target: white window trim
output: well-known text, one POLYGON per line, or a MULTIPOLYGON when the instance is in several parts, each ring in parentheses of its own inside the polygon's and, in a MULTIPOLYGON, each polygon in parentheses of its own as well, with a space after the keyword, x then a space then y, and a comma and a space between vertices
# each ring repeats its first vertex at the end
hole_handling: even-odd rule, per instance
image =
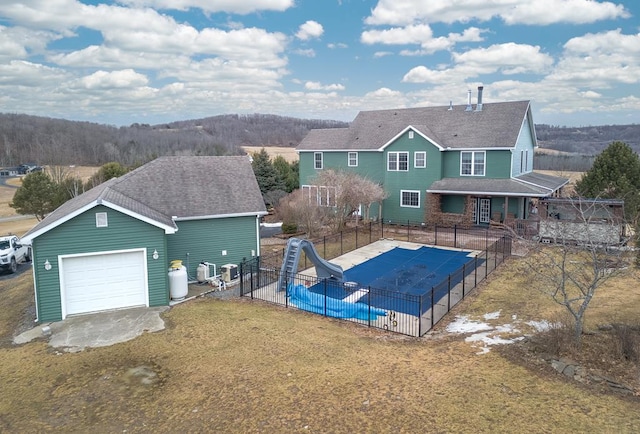
POLYGON ((414 137, 414 131, 410 130, 408 133, 408 137, 409 139, 413 139, 414 137))
POLYGON ((310 204, 314 204, 318 206, 325 207, 329 207, 333 208, 337 206, 337 188, 330 186, 306 185, 302 185, 301 188, 304 194, 305 190, 310 204))
POLYGON ((486 156, 486 151, 460 151, 460 176, 486 176, 486 167, 487 163, 486 156), (475 173, 475 154, 484 154, 483 163, 483 174, 479 175, 475 173), (463 173, 463 154, 471 154, 471 173, 467 174, 463 173))
POLYGON ((426 151, 416 151, 414 154, 414 168, 426 168, 427 164, 427 160, 426 151), (417 160, 417 158, 419 154, 423 156, 424 165, 418 165, 417 160))
POLYGON ((319 170, 323 169, 323 153, 321 152, 314 152, 314 169, 319 170), (317 157, 319 154, 320 158, 318 161, 317 157), (318 162, 320 163, 320 167, 318 167, 318 162))
POLYGON ((420 190, 401 190, 400 193, 400 207, 416 208, 420 208, 421 200, 421 194, 420 190), (403 204, 403 194, 406 193, 417 193, 418 197, 418 203, 416 206, 412 205, 407 205, 403 204))
POLYGON ((104 227, 108 227, 108 216, 106 212, 99 212, 95 214, 96 222, 96 227, 99 228, 104 227))
POLYGON ((358 165, 358 158, 359 160, 358 152, 348 152, 347 156, 348 162, 348 167, 357 167, 358 165), (351 161, 351 156, 354 155, 355 157, 355 164, 352 164, 351 161))
POLYGON ((405 172, 409 170, 409 152, 407 151, 395 151, 393 152, 388 152, 387 157, 387 171, 401 171, 405 172), (400 169, 400 155, 402 154, 406 155, 406 159, 407 167, 406 169, 400 169), (391 154, 396 156, 396 168, 394 169, 390 169, 389 166, 391 154))

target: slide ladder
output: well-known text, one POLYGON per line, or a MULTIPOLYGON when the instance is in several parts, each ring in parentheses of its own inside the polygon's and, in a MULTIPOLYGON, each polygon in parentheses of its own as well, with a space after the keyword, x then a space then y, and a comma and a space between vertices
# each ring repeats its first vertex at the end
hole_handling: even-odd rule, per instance
POLYGON ((278 287, 278 291, 285 291, 287 286, 287 278, 297 273, 300 256, 303 250, 309 259, 315 265, 317 277, 324 279, 331 278, 342 282, 343 276, 343 271, 341 267, 335 264, 330 263, 319 256, 312 242, 306 239, 290 238, 288 241, 279 278, 278 287))

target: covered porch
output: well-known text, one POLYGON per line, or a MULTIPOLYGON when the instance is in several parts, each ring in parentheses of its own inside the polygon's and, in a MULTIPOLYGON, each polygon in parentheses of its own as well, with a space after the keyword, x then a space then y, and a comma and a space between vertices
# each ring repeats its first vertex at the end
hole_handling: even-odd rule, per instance
POLYGON ((532 236, 537 235, 539 228, 538 200, 545 198, 561 196, 562 189, 569 181, 569 179, 532 172, 515 178, 501 179, 486 179, 474 177, 445 178, 435 182, 426 190, 427 194, 425 220, 430 223, 443 224, 454 224, 467 226, 506 225, 522 236, 532 236))

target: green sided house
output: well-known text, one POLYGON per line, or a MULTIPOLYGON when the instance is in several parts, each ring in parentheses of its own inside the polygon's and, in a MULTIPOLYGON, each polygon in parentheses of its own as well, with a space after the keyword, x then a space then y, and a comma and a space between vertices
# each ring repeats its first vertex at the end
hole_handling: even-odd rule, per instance
POLYGON ((67 202, 46 217, 23 237, 23 243, 32 243, 37 320, 41 322, 59 321, 70 315, 139 306, 162 306, 170 303, 168 268, 171 261, 182 260, 189 276, 195 276, 198 264, 203 261, 216 264, 218 273, 222 265, 239 263, 242 259, 260 255, 259 220, 267 212, 248 157, 161 157, 118 178, 112 179, 67 202))
POLYGON ((533 172, 534 150, 537 144, 530 101, 482 103, 482 87, 478 87, 478 104, 472 105, 469 91, 468 104, 360 112, 348 128, 311 130, 297 148, 300 158, 300 185, 313 201, 330 207, 335 194, 335 187, 316 184, 314 180, 319 171, 330 169, 356 173, 382 185, 388 196, 377 209, 377 217, 394 223, 413 222, 471 225, 487 225, 492 221, 527 219, 536 199, 556 196, 569 180, 533 172))

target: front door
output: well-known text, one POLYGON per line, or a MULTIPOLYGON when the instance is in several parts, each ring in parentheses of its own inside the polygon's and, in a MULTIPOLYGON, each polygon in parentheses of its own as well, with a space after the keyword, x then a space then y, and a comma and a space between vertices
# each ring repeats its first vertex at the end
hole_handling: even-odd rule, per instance
POLYGON ((473 204, 473 220, 475 224, 489 224, 491 215, 491 200, 488 198, 472 198, 473 204))

